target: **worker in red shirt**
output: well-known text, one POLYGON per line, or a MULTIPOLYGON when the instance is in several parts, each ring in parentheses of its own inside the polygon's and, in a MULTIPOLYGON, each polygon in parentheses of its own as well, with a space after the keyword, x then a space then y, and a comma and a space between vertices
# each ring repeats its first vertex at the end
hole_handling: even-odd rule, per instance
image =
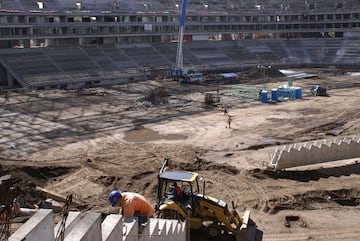
POLYGON ((147 222, 147 218, 154 217, 154 209, 149 201, 145 199, 145 197, 137 193, 129 192, 121 192, 118 190, 113 190, 109 195, 109 201, 112 207, 121 207, 121 213, 125 218, 133 216, 138 217, 139 225, 147 222))

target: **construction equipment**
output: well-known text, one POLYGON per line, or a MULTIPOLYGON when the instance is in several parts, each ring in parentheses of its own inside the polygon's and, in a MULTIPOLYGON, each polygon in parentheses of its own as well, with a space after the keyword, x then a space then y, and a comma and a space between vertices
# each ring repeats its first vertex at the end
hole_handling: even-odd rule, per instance
POLYGON ((203 81, 203 74, 199 70, 191 69, 187 70, 187 71, 183 69, 175 69, 177 70, 172 70, 168 71, 166 75, 166 79, 170 79, 176 81, 177 81, 180 83, 202 83, 203 81))
POLYGON ((255 240, 257 229, 256 225, 250 218, 250 211, 246 210, 243 216, 240 217, 232 201, 233 209, 230 211, 226 202, 210 196, 205 195, 205 182, 203 183, 202 194, 200 188, 198 177, 198 173, 192 172, 173 170, 168 170, 169 166, 169 160, 165 159, 158 175, 158 187, 156 211, 157 217, 161 218, 178 219, 186 221, 188 226, 190 224, 190 229, 197 230, 201 229, 206 230, 208 237, 216 239, 223 235, 231 235, 238 240, 244 241, 255 240))
POLYGON ((313 87, 312 85, 311 92, 312 94, 316 96, 329 96, 327 92, 327 89, 325 87, 318 85, 314 85, 313 87))
POLYGON ((175 68, 171 70, 169 70, 166 74, 166 78, 169 79, 180 82, 181 83, 198 83, 203 81, 202 73, 200 71, 192 69, 185 70, 183 67, 183 44, 184 28, 185 24, 186 6, 186 0, 182 0, 182 4, 180 20, 178 39, 177 50, 175 68))

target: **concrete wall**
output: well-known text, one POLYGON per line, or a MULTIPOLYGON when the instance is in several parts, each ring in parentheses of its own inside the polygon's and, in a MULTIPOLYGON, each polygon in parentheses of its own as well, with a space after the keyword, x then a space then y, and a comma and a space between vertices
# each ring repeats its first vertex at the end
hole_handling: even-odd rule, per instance
POLYGON ((305 143, 289 145, 278 148, 276 150, 271 161, 268 165, 269 168, 276 170, 281 170, 286 168, 309 165, 314 164, 335 161, 348 159, 360 157, 360 137, 353 137, 349 138, 340 138, 332 140, 325 140, 305 143))
POLYGON ((64 234, 64 241, 151 241, 163 241, 167 240, 176 241, 186 241, 186 232, 185 223, 177 220, 170 220, 151 218, 146 225, 138 226, 138 221, 136 217, 131 217, 124 220, 121 215, 108 215, 102 222, 101 213, 87 213, 81 218, 80 212, 69 212, 64 226, 61 221, 55 226, 54 224, 53 213, 51 209, 40 209, 24 224, 10 236, 9 241, 54 241, 58 233, 65 227, 64 234))

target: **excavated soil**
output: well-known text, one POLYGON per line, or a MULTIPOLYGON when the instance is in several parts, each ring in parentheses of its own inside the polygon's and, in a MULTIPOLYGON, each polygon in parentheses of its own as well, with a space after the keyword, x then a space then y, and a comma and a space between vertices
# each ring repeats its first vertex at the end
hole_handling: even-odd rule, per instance
MULTIPOLYGON (((294 80, 292 85, 303 88, 303 99, 285 100, 274 103, 262 103, 258 100, 241 98, 235 91, 237 87, 233 84, 181 85, 175 82, 159 80, 113 87, 99 90, 100 95, 64 91, 53 90, 24 93, 11 92, 9 102, 3 98, 0 112, 2 135, 0 142, 0 176, 11 174, 11 185, 16 187, 18 197, 23 207, 37 208, 43 205, 46 195, 35 188, 40 187, 65 197, 69 194, 74 194, 74 203, 70 209, 86 212, 100 212, 106 214, 116 212, 108 205, 107 194, 114 189, 138 192, 144 195, 155 205, 156 201, 157 174, 164 158, 170 158, 171 168, 198 172, 206 182, 206 193, 230 203, 235 202, 239 213, 250 208, 252 218, 263 233, 263 240, 358 240, 360 219, 360 158, 274 172, 266 168, 277 146, 323 139, 360 136, 360 77, 330 73, 314 69, 305 71, 318 74, 317 78, 294 80), (328 88, 329 97, 314 96, 309 92, 313 84, 322 84, 328 88), (204 103, 205 92, 216 95, 218 87, 221 103, 217 106, 209 106, 204 103), (226 128, 226 120, 221 107, 226 105, 233 120, 231 128, 226 128), (166 95, 154 96, 154 89, 164 87, 166 95)), ((286 77, 273 76, 265 83, 261 80, 240 79, 243 84, 265 84, 268 90, 288 83, 286 77)), ((191 240, 206 240, 206 234, 194 233, 191 240)), ((2 203, 7 193, 0 193, 2 203)))

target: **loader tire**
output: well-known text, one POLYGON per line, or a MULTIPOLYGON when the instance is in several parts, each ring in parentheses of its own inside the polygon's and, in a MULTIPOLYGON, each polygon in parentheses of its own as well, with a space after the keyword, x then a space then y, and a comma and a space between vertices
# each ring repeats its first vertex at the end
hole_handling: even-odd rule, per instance
POLYGON ((215 223, 211 223, 213 224, 209 224, 206 228, 207 234, 210 239, 216 239, 222 234, 222 230, 221 226, 215 223))

